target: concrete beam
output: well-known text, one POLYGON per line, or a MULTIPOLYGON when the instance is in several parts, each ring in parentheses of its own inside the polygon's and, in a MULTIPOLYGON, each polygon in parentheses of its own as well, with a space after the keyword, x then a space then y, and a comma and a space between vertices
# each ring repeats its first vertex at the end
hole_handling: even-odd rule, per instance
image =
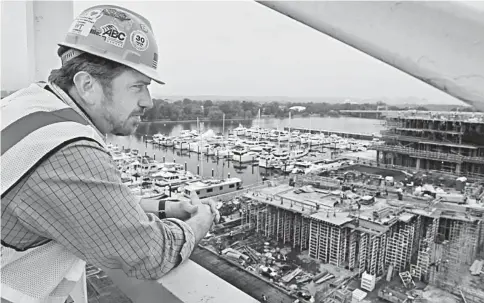
POLYGON ((57 43, 62 41, 74 18, 73 13, 73 1, 2 1, 1 5, 2 11, 2 33, 1 37, 2 49, 1 63, 2 75, 2 90, 16 90, 27 86, 34 81, 45 81, 53 68, 60 67, 61 63, 57 53, 57 43))
POLYGON ((191 260, 188 260, 172 271, 158 281, 145 281, 129 278, 122 270, 104 270, 113 281, 134 303, 157 302, 184 303, 194 303, 198 302, 215 303, 240 302, 249 303, 260 302, 220 278, 191 260))
POLYGON ((263 5, 330 36, 425 82, 457 98, 481 111, 484 111, 484 12, 480 9, 458 1, 441 2, 427 1, 408 1, 403 2, 387 1, 277 1, 256 1, 263 5))

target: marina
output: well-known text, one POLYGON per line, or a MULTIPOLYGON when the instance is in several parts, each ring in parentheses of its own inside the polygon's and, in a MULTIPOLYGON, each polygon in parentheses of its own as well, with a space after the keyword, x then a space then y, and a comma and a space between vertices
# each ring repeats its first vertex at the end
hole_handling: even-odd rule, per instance
MULTIPOLYGON (((260 295, 260 291, 247 285, 272 285, 274 290, 265 289, 263 293, 301 302, 330 302, 334 303, 373 302, 379 299, 400 302, 435 302, 413 300, 440 291, 450 298, 466 297, 467 302, 478 303, 484 296, 484 289, 476 286, 483 278, 484 232, 481 219, 484 215, 484 181, 480 146, 472 146, 468 155, 462 157, 463 161, 448 167, 429 162, 435 152, 422 150, 415 154, 416 160, 402 160, 398 154, 384 155, 395 149, 395 137, 405 141, 420 140, 418 136, 402 132, 417 127, 411 119, 405 115, 388 117, 381 136, 371 136, 369 141, 319 132, 288 128, 283 130, 239 125, 224 132, 184 130, 177 135, 157 133, 150 137, 143 136, 144 141, 138 146, 146 148, 144 152, 137 149, 124 150, 111 144, 112 153, 124 175, 130 174, 135 194, 173 200, 187 199, 195 191, 201 199, 214 198, 222 215, 221 221, 200 244, 212 261, 194 257, 201 266, 210 266, 208 262, 224 262, 234 271, 244 270, 255 279, 239 287, 252 296, 260 295), (458 293, 452 286, 459 277, 457 273, 466 277, 458 293), (431 264, 441 262, 443 257, 450 262, 437 270, 431 264), (168 151, 179 157, 166 161, 168 151), (472 275, 467 277, 464 271, 469 266, 472 275)), ((479 120, 465 120, 478 132, 483 132, 479 120)), ((436 132, 441 126, 429 126, 429 131, 436 132)), ((462 150, 471 144, 463 142, 462 150)), ((463 129, 461 138, 467 138, 463 129)), ((456 131, 446 128, 444 132, 456 131)), ((450 144, 442 142, 444 148, 450 144)))

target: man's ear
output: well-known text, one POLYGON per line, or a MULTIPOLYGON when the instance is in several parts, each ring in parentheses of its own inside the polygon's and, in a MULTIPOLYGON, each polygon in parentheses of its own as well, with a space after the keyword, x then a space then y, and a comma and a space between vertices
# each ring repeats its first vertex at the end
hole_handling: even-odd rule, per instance
POLYGON ((73 79, 74 86, 75 86, 79 95, 87 104, 92 105, 100 102, 102 98, 103 94, 102 88, 99 82, 87 72, 83 71, 76 73, 73 79))

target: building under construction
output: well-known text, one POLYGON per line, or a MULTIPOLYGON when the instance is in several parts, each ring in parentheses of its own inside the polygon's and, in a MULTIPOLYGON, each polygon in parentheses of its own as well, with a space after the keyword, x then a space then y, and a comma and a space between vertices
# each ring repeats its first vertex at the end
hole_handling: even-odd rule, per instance
POLYGON ((484 176, 484 115, 480 113, 448 112, 424 112, 408 111, 406 112, 396 112, 387 116, 386 121, 386 130, 382 132, 382 139, 386 141, 384 145, 374 145, 373 148, 377 150, 377 162, 384 164, 391 164, 425 170, 432 170, 449 172, 458 175, 475 175, 484 176))
POLYGON ((359 204, 357 208, 346 196, 342 196, 341 185, 337 180, 322 177, 311 177, 313 185, 315 178, 320 178, 319 186, 309 188, 284 185, 266 188, 248 195, 252 202, 244 206, 242 223, 251 225, 258 233, 303 250, 307 250, 310 257, 335 266, 348 269, 360 275, 367 273, 376 277, 381 276, 388 280, 399 276, 407 287, 415 280, 433 284, 452 292, 458 291, 465 295, 468 302, 484 302, 484 291, 471 286, 468 280, 465 284, 462 277, 469 274, 469 268, 479 256, 484 256, 484 208, 481 204, 467 205, 449 204, 437 201, 432 202, 417 200, 407 203, 403 201, 375 198, 367 204, 359 204))

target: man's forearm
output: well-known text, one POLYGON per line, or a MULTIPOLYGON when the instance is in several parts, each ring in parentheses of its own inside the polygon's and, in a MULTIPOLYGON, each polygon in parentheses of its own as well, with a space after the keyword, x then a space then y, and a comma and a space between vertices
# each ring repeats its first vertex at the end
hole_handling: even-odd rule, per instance
POLYGON ((173 212, 174 214, 173 207, 174 203, 178 203, 180 202, 168 201, 163 201, 152 199, 143 198, 140 202, 140 206, 142 207, 145 212, 157 214, 160 218, 159 213, 164 211, 166 218, 172 218, 174 217, 173 212), (164 209, 160 209, 160 202, 164 202, 164 209))

